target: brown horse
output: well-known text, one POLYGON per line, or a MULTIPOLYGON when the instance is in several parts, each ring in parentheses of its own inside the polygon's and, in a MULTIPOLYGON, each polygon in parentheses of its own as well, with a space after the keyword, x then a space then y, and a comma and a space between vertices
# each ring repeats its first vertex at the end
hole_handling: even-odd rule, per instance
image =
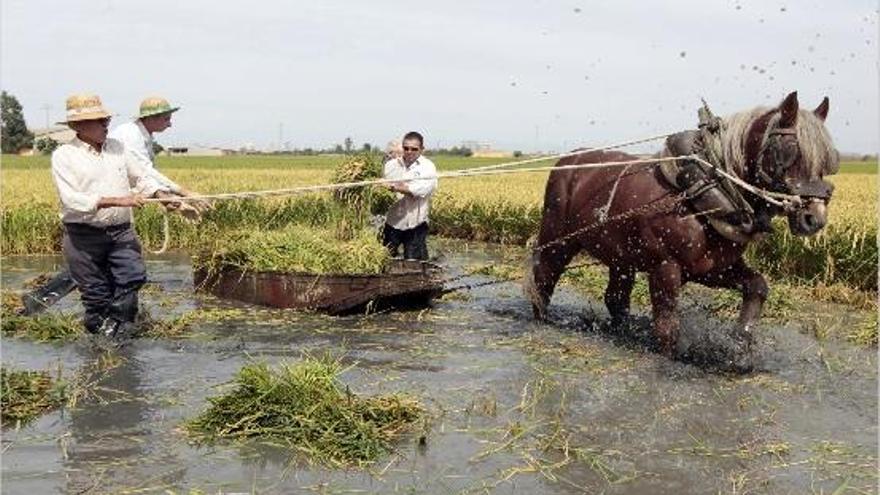
MULTIPOLYGON (((652 163, 622 167, 570 169, 551 173, 546 188, 541 230, 527 270, 526 291, 537 319, 545 318, 547 304, 562 273, 573 257, 583 250, 609 267, 609 282, 603 298, 615 325, 627 319, 636 272, 647 272, 653 315, 653 331, 662 352, 670 358, 674 355, 679 326, 676 306, 680 288, 688 282, 742 291, 743 300, 735 337, 737 343, 732 367, 745 371, 752 368, 751 326, 759 317, 769 289, 763 276, 746 265, 743 256, 748 241, 736 243, 718 234, 702 216, 694 215, 686 201, 676 201, 678 196, 652 163)), ((753 194, 744 194, 754 210, 769 216, 787 214, 790 231, 798 235, 811 235, 823 228, 827 219, 827 205, 834 187, 822 178, 836 172, 840 162, 824 124, 828 109, 827 97, 813 112, 798 109, 797 93, 790 93, 777 108, 757 108, 724 118, 721 139, 724 160, 738 176, 761 189, 801 196, 801 206, 788 213, 753 194)), ((621 152, 587 152, 560 160, 556 166, 631 160, 637 158, 621 152)))

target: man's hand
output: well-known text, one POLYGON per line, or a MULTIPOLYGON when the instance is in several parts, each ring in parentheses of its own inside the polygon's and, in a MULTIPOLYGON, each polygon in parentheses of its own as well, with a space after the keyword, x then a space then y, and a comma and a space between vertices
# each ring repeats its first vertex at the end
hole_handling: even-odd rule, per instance
POLYGON ((388 184, 388 188, 393 192, 405 194, 411 194, 408 185, 404 182, 393 182, 388 184))
POLYGON ((144 205, 144 197, 139 194, 133 194, 135 195, 120 197, 106 197, 102 198, 98 201, 97 208, 99 209, 111 207, 140 207, 144 205))
POLYGON ((166 209, 170 210, 174 210, 178 209, 181 205, 181 201, 176 201, 174 200, 180 196, 163 191, 156 191, 154 197, 162 200, 161 203, 166 209))
MULTIPOLYGON (((198 199, 194 200, 190 200, 183 203, 194 208, 200 214, 214 209, 213 205, 210 201, 202 199, 198 199)), ((200 193, 188 190, 189 189, 180 188, 179 193, 181 196, 186 197, 201 196, 200 193)))

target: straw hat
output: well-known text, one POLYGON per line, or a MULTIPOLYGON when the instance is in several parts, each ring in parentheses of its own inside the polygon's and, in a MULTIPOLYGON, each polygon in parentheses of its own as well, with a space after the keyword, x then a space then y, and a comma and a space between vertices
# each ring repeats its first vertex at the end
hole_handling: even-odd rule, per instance
POLYGON ((67 110, 66 120, 58 123, 66 124, 71 122, 104 119, 112 116, 104 107, 100 99, 97 95, 87 94, 75 94, 67 98, 66 103, 66 112, 67 110))
POLYGON ((177 111, 181 107, 172 107, 166 99, 159 97, 148 97, 141 102, 138 118, 142 118, 167 113, 171 113, 177 111))

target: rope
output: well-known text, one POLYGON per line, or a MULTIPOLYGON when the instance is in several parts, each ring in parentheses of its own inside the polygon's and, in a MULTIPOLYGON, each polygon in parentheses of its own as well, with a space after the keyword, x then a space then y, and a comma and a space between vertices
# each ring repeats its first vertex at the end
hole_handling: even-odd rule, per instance
POLYGON ((710 167, 723 176, 744 189, 760 197, 770 203, 788 210, 792 207, 798 206, 803 202, 800 196, 769 191, 759 188, 748 183, 736 176, 728 173, 720 168, 696 155, 681 156, 680 158, 691 159, 709 167, 710 167))
MULTIPOLYGON (((660 163, 683 160, 694 160, 710 167, 739 186, 773 204, 787 209, 800 204, 802 200, 797 196, 763 190, 752 185, 712 164, 696 155, 680 155, 682 156, 650 158, 574 165, 531 167, 514 169, 466 170, 447 172, 412 180, 446 179, 479 176, 488 176, 538 172, 604 168, 644 164, 656 165, 660 163)), ((241 199, 302 194, 311 192, 328 191, 365 186, 401 182, 397 179, 373 179, 360 181, 331 184, 325 184, 279 189, 178 197, 174 198, 173 202, 241 199)), ((584 153, 584 150, 540 158, 544 160, 574 156, 584 153)), ((169 199, 147 198, 144 202, 168 203, 169 199)), ((536 161, 536 158, 519 162, 511 162, 508 166, 536 161)))
MULTIPOLYGON (((293 195, 312 192, 327 191, 356 187, 385 184, 400 182, 400 179, 374 179, 360 181, 330 184, 324 184, 271 190, 249 191, 180 197, 171 200, 163 198, 147 198, 144 202, 156 202, 161 203, 206 200, 226 200, 289 195, 293 195)), ((689 156, 675 157, 651 158, 587 164, 522 168, 510 170, 452 171, 410 180, 425 180, 480 176, 505 175, 519 173, 530 173, 550 171, 554 172, 568 170, 602 168, 630 165, 645 164, 653 164, 692 158, 689 156)), ((555 156, 560 157, 578 155, 583 151, 555 156)))
POLYGON ((639 139, 599 147, 579 149, 566 154, 540 157, 536 158, 504 163, 466 169, 461 170, 458 172, 472 172, 505 168, 531 163, 543 161, 559 157, 568 156, 575 156, 586 153, 591 152, 608 150, 621 148, 667 138, 676 133, 666 133, 668 134, 657 135, 639 139))
POLYGON ((163 214, 163 241, 161 246, 159 250, 148 250, 150 254, 158 255, 166 252, 169 246, 170 242, 170 225, 169 216, 166 210, 163 214))

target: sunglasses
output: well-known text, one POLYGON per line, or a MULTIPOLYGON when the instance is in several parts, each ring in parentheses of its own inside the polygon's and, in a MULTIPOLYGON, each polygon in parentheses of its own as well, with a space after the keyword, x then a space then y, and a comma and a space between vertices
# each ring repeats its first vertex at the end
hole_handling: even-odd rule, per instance
POLYGON ((420 147, 408 147, 404 146, 403 149, 405 151, 413 152, 415 151, 419 151, 420 149, 420 147))

